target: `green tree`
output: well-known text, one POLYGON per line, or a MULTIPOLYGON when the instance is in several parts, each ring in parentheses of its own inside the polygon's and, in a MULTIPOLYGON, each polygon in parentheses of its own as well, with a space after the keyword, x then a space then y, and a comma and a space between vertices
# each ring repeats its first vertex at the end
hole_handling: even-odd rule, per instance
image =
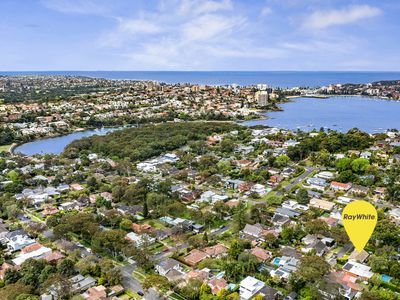
POLYGON ((154 287, 162 291, 167 291, 170 287, 171 286, 168 280, 163 276, 157 274, 147 275, 142 285, 145 290, 147 290, 152 287, 154 287))
POLYGON ((318 256, 303 256, 300 261, 300 264, 296 273, 299 279, 303 280, 305 282, 315 282, 322 279, 323 276, 330 270, 330 266, 325 260, 325 259, 318 256))
POLYGON ((237 259, 240 254, 243 250, 243 249, 240 244, 238 240, 234 239, 231 243, 230 245, 229 252, 230 257, 237 259))
POLYGON ((68 259, 64 259, 60 261, 59 261, 57 265, 58 272, 63 276, 68 277, 69 277, 75 274, 75 268, 74 263, 72 260, 68 259))
POLYGON ((350 169, 351 168, 351 164, 352 160, 350 158, 346 157, 339 159, 336 162, 336 169, 340 172, 342 172, 350 169))
POLYGON ((120 229, 127 231, 129 231, 133 228, 132 227, 133 222, 131 220, 124 218, 123 218, 120 223, 120 229))
POLYGON ((311 220, 305 223, 305 229, 306 233, 311 234, 325 234, 329 233, 329 227, 326 222, 320 219, 313 219, 315 220, 311 220))
POLYGON ((30 294, 32 291, 32 287, 28 285, 24 285, 23 283, 19 282, 17 283, 9 284, 4 287, 0 289, 0 299, 5 300, 15 300, 19 295, 24 294, 30 294))
POLYGON ((370 165, 369 160, 364 158, 357 158, 351 162, 351 167, 353 171, 354 172, 358 174, 363 174, 367 170, 370 165))
POLYGON ((282 156, 278 156, 275 161, 276 165, 279 167, 287 166, 290 161, 290 158, 286 155, 280 155, 282 156))
POLYGON ((299 188, 296 194, 296 199, 299 204, 302 204, 307 205, 309 202, 309 198, 307 190, 303 188, 299 188))
POLYGON ((147 218, 149 213, 148 208, 147 200, 145 200, 143 206, 143 217, 146 218, 147 218))

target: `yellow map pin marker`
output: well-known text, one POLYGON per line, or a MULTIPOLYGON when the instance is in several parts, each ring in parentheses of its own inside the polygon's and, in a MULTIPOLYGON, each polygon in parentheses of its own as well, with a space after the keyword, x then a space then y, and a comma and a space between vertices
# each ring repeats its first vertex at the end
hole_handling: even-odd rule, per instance
POLYGON ((342 213, 342 219, 344 227, 350 239, 358 252, 361 253, 371 236, 374 230, 377 223, 377 212, 374 206, 368 202, 360 200, 349 203, 345 208, 342 213))

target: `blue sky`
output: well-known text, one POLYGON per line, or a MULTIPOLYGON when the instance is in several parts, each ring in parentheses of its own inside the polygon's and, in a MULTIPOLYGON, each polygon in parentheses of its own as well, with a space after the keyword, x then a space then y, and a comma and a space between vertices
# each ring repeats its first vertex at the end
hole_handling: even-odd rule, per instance
POLYGON ((0 0, 0 71, 34 70, 347 70, 400 71, 400 1, 394 0, 367 1, 339 0, 152 0, 0 0))

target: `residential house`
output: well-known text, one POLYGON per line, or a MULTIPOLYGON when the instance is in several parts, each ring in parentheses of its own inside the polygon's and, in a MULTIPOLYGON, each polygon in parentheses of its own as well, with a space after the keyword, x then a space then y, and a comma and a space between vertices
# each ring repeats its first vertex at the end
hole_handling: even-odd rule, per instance
POLYGON ((71 184, 70 187, 72 190, 77 191, 81 191, 85 189, 78 183, 73 183, 75 184, 71 184))
POLYGON ((354 199, 347 197, 343 196, 339 196, 336 200, 336 202, 342 204, 346 205, 353 201, 354 201, 354 199))
POLYGON ((215 295, 216 295, 223 289, 227 290, 228 286, 228 284, 225 279, 221 278, 214 277, 214 278, 208 281, 208 285, 210 286, 212 294, 215 295))
POLYGON ((307 179, 307 183, 311 189, 314 189, 322 191, 328 186, 328 184, 325 179, 314 177, 310 177, 312 178, 307 179))
POLYGON ((361 263, 364 263, 368 258, 370 254, 367 251, 363 250, 362 251, 360 254, 355 248, 348 258, 349 260, 361 263))
POLYGON ((332 180, 336 175, 335 173, 328 171, 322 171, 315 175, 315 177, 320 178, 326 180, 332 180))
POLYGON ((75 276, 74 276, 68 280, 71 282, 71 291, 74 293, 78 293, 84 291, 85 291, 91 287, 95 286, 96 284, 96 280, 89 276, 85 277, 83 275, 79 274, 75 276))
POLYGON ((155 242, 155 238, 145 233, 140 235, 133 232, 131 232, 126 235, 126 237, 127 239, 133 242, 138 246, 141 246, 145 244, 152 244, 155 242))
POLYGON ((278 214, 283 215, 281 216, 286 216, 290 218, 296 218, 300 216, 302 214, 294 210, 288 208, 282 207, 280 207, 276 209, 275 213, 278 214))
POLYGON ((210 256, 206 253, 202 251, 197 249, 194 249, 190 251, 189 254, 184 257, 184 261, 188 264, 192 266, 194 266, 196 265, 203 260, 209 257, 210 256))
POLYGON ((156 271, 161 275, 164 276, 170 271, 174 269, 175 270, 183 271, 182 270, 182 265, 176 260, 171 258, 167 258, 159 262, 155 267, 156 271))
POLYGON ((209 278, 210 274, 210 270, 206 268, 205 268, 201 270, 193 270, 189 272, 188 272, 186 277, 187 281, 189 281, 193 279, 203 281, 203 282, 207 280, 209 278))
POLYGON ((291 200, 287 200, 282 203, 282 208, 284 208, 292 210, 298 210, 305 211, 309 209, 310 208, 306 205, 299 204, 298 202, 291 200))
POLYGON ((296 170, 295 169, 290 167, 287 167, 283 169, 282 173, 281 173, 283 177, 287 178, 291 176, 291 175, 295 173, 296 170))
POLYGON ((255 256, 260 262, 264 262, 268 260, 272 257, 272 253, 271 252, 259 247, 254 247, 256 248, 251 249, 251 254, 255 256))
POLYGON ((250 190, 251 192, 256 194, 260 196, 266 195, 267 191, 264 185, 258 184, 254 184, 251 188, 250 190))
POLYGON ((269 273, 272 277, 276 276, 282 280, 287 280, 292 272, 295 272, 299 263, 299 259, 296 258, 291 256, 283 256, 281 257, 277 257, 273 259, 272 263, 277 266, 278 266, 278 269, 273 270, 269 273))
POLYGON ((284 180, 284 177, 280 175, 273 175, 269 178, 268 183, 268 185, 273 186, 277 186, 280 182, 284 180))
POLYGON ((26 234, 24 231, 13 231, 15 232, 10 232, 6 235, 7 247, 12 252, 20 250, 25 247, 30 245, 36 243, 36 241, 28 236, 26 234))
POLYGON ((358 185, 353 184, 349 192, 355 194, 355 195, 364 196, 368 194, 369 192, 369 188, 364 186, 358 185))
POLYGON ((309 203, 309 206, 320 209, 328 211, 332 211, 335 205, 335 203, 319 199, 313 198, 312 198, 309 203))
POLYGON ((165 277, 170 281, 178 281, 184 279, 185 275, 187 275, 183 272, 183 268, 181 264, 177 261, 171 258, 167 258, 159 263, 155 266, 157 272, 161 275, 165 277))
POLYGON ((369 266, 349 260, 343 267, 343 271, 349 275, 357 277, 362 280, 367 280, 371 278, 374 274, 369 266))
POLYGON ((242 300, 249 300, 253 298, 255 296, 264 288, 265 284, 264 282, 257 279, 251 276, 248 276, 240 282, 240 286, 239 290, 240 298, 242 300))
POLYGON ((349 183, 343 183, 334 181, 330 183, 330 188, 335 191, 347 191, 351 188, 351 184, 349 183))
POLYGON ((110 299, 108 298, 107 297, 107 288, 102 285, 98 285, 100 286, 95 286, 90 288, 83 294, 82 295, 84 299, 89 300, 99 300, 110 299))
POLYGON ((19 266, 23 264, 26 260, 31 259, 39 259, 44 258, 48 255, 52 253, 52 249, 48 248, 36 243, 25 247, 21 250, 20 254, 15 257, 12 261, 14 265, 19 266))
POLYGON ((271 221, 273 224, 279 227, 281 227, 286 224, 289 223, 290 223, 290 218, 287 216, 286 216, 279 214, 275 213, 271 221))
POLYGON ((306 237, 302 239, 302 242, 306 244, 307 245, 301 248, 302 252, 307 253, 311 251, 315 251, 315 254, 319 256, 323 256, 329 249, 326 245, 326 244, 316 237, 313 237, 313 239, 314 240, 305 242, 306 237))
POLYGON ((246 225, 240 233, 240 237, 243 239, 246 239, 254 241, 259 240, 263 240, 264 237, 268 228, 265 226, 261 224, 258 223, 254 225, 248 224, 246 224, 246 225))
POLYGON ((211 246, 203 249, 203 253, 204 251, 209 257, 216 258, 220 258, 228 254, 229 249, 225 246, 221 244, 216 244, 218 245, 211 246))
POLYGON ((396 208, 394 208, 389 211, 389 214, 390 218, 396 222, 400 222, 400 208, 398 207, 396 208))

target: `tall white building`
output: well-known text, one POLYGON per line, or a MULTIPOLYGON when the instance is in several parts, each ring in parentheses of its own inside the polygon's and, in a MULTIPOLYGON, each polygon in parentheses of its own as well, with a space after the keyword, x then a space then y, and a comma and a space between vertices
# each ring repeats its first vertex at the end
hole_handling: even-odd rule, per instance
POLYGON ((267 90, 268 86, 267 84, 257 84, 257 89, 260 90, 265 90, 263 91, 267 90))
POLYGON ((257 102, 257 105, 261 107, 267 106, 268 104, 269 99, 269 95, 268 91, 257 91, 255 94, 255 98, 257 102))

